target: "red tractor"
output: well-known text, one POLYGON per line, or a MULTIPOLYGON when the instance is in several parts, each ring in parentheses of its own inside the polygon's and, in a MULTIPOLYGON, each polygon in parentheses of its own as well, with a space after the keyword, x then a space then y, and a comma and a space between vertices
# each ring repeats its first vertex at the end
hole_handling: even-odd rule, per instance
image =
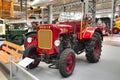
MULTIPOLYGON (((23 58, 28 57, 34 59, 35 61, 28 66, 31 69, 37 67, 40 62, 41 61, 45 62, 49 64, 50 64, 49 68, 54 68, 59 69, 59 71, 63 77, 67 77, 71 75, 73 72, 75 66, 76 60, 75 54, 81 54, 84 50, 86 53, 86 59, 91 63, 95 63, 99 61, 101 53, 102 42, 103 36, 102 37, 102 32, 99 28, 95 27, 89 27, 88 25, 88 21, 86 20, 76 20, 72 21, 67 21, 61 22, 58 24, 43 24, 38 26, 37 29, 37 34, 35 46, 34 44, 28 45, 30 46, 26 48, 23 55, 23 58)), ((28 43, 30 43, 32 38, 29 40, 28 38, 28 43)))

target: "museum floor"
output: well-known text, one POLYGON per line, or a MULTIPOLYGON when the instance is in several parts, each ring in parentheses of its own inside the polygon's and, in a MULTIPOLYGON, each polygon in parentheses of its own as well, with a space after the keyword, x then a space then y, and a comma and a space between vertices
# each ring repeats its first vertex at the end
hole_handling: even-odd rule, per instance
MULTIPOLYGON (((104 37, 103 45, 102 49, 102 53, 100 61, 97 63, 92 64, 87 62, 85 57, 84 55, 85 53, 78 55, 77 56, 75 69, 73 73, 70 77, 64 78, 60 75, 59 70, 48 68, 48 64, 46 64, 42 62, 40 63, 38 67, 32 70, 28 70, 28 72, 29 72, 35 76, 40 80, 120 80, 120 39, 119 35, 111 35, 113 36, 108 36, 104 37)), ((15 68, 14 67, 13 74, 14 72, 13 79, 11 80, 33 80, 32 78, 20 70, 15 68)), ((1 79, 0 77, 0 80, 7 80, 5 79, 1 79)), ((0 76, 3 76, 3 74, 0 74, 0 76)), ((4 65, 7 66, 9 68, 8 66, 10 65, 4 65)), ((2 40, 0 43, 2 44, 2 40)))

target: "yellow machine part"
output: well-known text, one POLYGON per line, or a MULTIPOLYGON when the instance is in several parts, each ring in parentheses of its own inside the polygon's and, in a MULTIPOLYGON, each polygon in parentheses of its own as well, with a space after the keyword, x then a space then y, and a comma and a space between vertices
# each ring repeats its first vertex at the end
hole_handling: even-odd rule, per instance
POLYGON ((115 22, 115 26, 113 26, 120 29, 120 20, 115 22))

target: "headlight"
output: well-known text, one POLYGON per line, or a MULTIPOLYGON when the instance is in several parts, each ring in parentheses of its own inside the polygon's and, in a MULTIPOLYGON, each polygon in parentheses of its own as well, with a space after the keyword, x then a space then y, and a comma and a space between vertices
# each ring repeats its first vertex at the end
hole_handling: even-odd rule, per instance
POLYGON ((105 34, 105 30, 101 31, 104 33, 102 34, 105 34))
POLYGON ((30 37, 28 37, 27 40, 28 43, 31 43, 32 42, 32 38, 30 37))
POLYGON ((55 46, 59 46, 60 44, 60 40, 55 40, 54 44, 55 46))

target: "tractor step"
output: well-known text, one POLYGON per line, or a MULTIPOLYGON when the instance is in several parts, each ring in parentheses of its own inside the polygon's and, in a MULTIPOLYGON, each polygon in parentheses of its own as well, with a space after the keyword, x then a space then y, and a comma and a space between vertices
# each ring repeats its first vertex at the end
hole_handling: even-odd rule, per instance
POLYGON ((58 65, 52 64, 47 67, 54 69, 58 69, 58 65))
POLYGON ((86 50, 82 50, 77 52, 79 53, 77 54, 80 54, 84 52, 86 50))

